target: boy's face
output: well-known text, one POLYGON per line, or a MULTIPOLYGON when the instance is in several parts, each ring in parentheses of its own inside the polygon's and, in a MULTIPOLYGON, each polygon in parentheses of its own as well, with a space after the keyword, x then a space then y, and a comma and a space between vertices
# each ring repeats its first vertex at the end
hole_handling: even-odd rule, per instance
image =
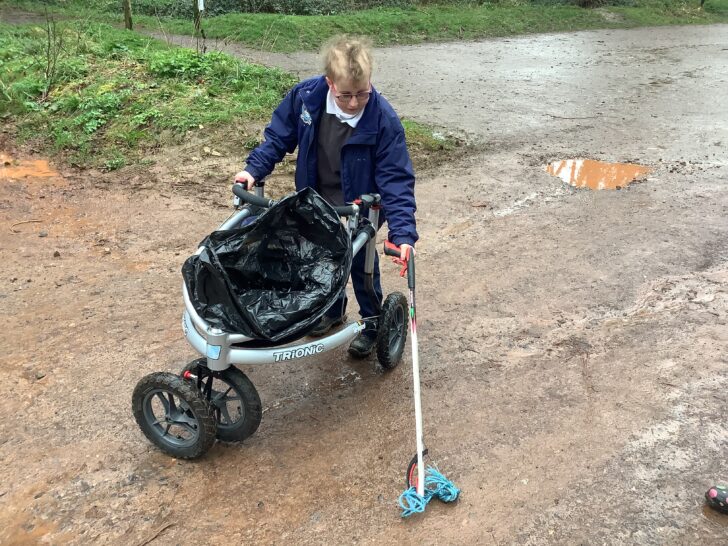
POLYGON ((368 80, 356 81, 349 79, 344 79, 333 81, 326 76, 326 80, 338 106, 346 113, 354 116, 364 109, 369 99, 371 92, 371 85, 368 80))

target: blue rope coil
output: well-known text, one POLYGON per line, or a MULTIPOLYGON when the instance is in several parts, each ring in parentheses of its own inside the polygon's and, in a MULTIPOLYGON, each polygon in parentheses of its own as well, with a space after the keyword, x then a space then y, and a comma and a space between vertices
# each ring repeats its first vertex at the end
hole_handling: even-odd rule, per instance
POLYGON ((429 466, 426 471, 424 492, 423 496, 418 495, 416 488, 412 486, 401 494, 398 502, 403 511, 401 517, 408 517, 417 513, 423 513, 428 503, 435 497, 444 502, 454 502, 458 498, 460 491, 454 484, 438 471, 435 467, 429 466))

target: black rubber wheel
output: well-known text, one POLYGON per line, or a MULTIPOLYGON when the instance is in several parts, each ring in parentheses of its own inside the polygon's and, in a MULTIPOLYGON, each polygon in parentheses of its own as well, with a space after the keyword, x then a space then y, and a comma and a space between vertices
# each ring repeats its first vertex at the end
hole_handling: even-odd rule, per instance
POLYGON ((402 293, 394 292, 387 296, 383 304, 379 320, 377 335, 377 355, 379 363, 386 369, 393 369, 400 363, 406 343, 408 326, 408 303, 406 298, 402 293))
MULTIPOLYGON (((207 384, 212 380, 210 403, 217 425, 217 439, 228 442, 241 442, 255 433, 259 426, 262 418, 262 405, 258 392, 247 376, 241 371, 233 366, 223 371, 212 374, 207 367, 205 358, 201 358, 190 363, 184 368, 182 373, 189 371, 193 374, 199 375, 198 367, 202 367, 202 393, 206 393, 207 384)), ((189 379, 190 384, 194 386, 198 384, 196 379, 189 379)))
POLYGON ((135 419, 145 436, 162 451, 176 458, 193 459, 201 456, 208 451, 215 441, 216 423, 211 406, 195 387, 177 375, 165 372, 151 373, 140 380, 134 390, 132 398, 132 407, 135 419))

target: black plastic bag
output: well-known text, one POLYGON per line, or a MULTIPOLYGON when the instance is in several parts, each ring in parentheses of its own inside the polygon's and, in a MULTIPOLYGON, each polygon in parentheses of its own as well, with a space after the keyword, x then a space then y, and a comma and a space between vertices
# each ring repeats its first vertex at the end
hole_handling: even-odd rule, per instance
POLYGON ((267 210, 251 224, 238 229, 214 232, 200 243, 206 248, 198 255, 190 256, 183 265, 182 272, 191 301, 198 314, 210 324, 227 332, 243 334, 254 339, 272 342, 295 339, 306 334, 335 302, 348 280, 352 259, 351 239, 335 210, 312 189, 308 188, 284 198, 267 210))

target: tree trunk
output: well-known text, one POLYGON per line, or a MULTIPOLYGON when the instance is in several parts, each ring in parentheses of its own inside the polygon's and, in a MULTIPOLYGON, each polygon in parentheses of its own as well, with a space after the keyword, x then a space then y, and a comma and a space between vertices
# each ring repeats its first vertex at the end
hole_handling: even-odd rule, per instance
POLYGON ((124 17, 125 27, 128 30, 132 30, 133 27, 131 9, 131 0, 122 0, 122 4, 124 13, 124 17))
POLYGON ((200 27, 200 19, 201 13, 200 15, 198 0, 192 0, 193 6, 193 18, 195 30, 195 35, 197 35, 199 31, 200 27))

